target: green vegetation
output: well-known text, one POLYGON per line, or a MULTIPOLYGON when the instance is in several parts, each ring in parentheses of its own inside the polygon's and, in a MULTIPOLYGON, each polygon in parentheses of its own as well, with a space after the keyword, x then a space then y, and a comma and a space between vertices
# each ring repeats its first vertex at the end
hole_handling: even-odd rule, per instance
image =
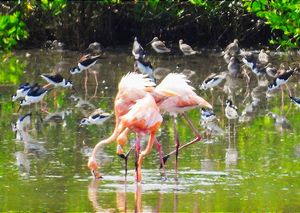
POLYGON ((25 1, 21 1, 19 6, 16 0, 13 4, 7 3, 6 7, 4 7, 4 2, 2 6, 4 9, 0 12, 8 14, 0 15, 0 50, 9 50, 18 43, 17 41, 28 38, 29 34, 26 28, 26 20, 32 16, 38 11, 42 11, 45 13, 49 13, 54 16, 55 16, 61 13, 63 8, 66 7, 66 0, 55 0, 51 1, 45 0, 40 1, 33 0, 29 0, 25 1))
POLYGON ((12 46, 16 45, 18 40, 27 38, 28 34, 25 28, 25 24, 24 22, 20 20, 20 12, 16 12, 11 15, 0 15, 0 45, 1 49, 7 50, 11 48, 12 46))
POLYGON ((282 32, 281 36, 275 38, 270 40, 271 44, 279 43, 283 47, 299 47, 300 35, 300 4, 298 0, 258 0, 254 1, 244 0, 244 4, 248 11, 255 13, 258 17, 263 18, 266 22, 271 27, 272 31, 281 30, 282 32))
POLYGON ((137 33, 144 38, 151 34, 167 36, 171 42, 179 39, 175 35, 181 35, 191 42, 200 44, 208 44, 212 46, 223 46, 234 38, 238 38, 251 46, 270 40, 270 44, 282 47, 293 48, 299 46, 300 32, 300 5, 298 0, 245 0, 241 1, 233 0, 224 1, 196 0, 181 1, 177 0, 168 0, 164 1, 158 0, 136 1, 106 0, 69 2, 65 0, 26 0, 19 3, 15 1, 2 3, 0 19, 0 50, 10 50, 20 40, 28 38, 27 46, 39 46, 47 40, 53 39, 61 40, 71 48, 72 43, 77 49, 87 45, 80 39, 82 35, 87 40, 95 40, 112 45, 131 40, 132 33, 137 33), (106 36, 94 35, 100 32, 106 36), (82 11, 89 15, 83 17, 82 11), (262 26, 265 31, 260 34, 262 26), (262 37, 263 42, 256 40, 262 37), (188 37, 193 30, 193 36, 188 37), (264 21, 257 22, 258 18, 264 21), (254 38, 249 40, 254 34, 254 38))
POLYGON ((0 57, 1 62, 0 65, 0 84, 15 84, 19 83, 20 80, 22 75, 23 75, 23 71, 27 64, 27 63, 28 62, 19 60, 16 56, 13 56, 9 54, 2 54, 0 57))

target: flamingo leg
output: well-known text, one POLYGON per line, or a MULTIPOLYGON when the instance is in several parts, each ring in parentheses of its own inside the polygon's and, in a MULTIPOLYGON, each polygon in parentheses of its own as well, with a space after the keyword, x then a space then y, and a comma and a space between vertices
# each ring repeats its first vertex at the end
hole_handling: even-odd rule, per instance
POLYGON ((172 116, 173 126, 175 141, 175 151, 176 149, 175 158, 175 170, 177 173, 178 163, 178 156, 180 144, 178 132, 176 126, 176 120, 175 116, 172 116))
POLYGON ((146 147, 139 155, 139 156, 137 164, 137 172, 136 176, 137 182, 141 182, 142 178, 142 173, 141 168, 144 157, 150 153, 152 149, 154 141, 155 141, 155 137, 156 131, 154 131, 150 133, 150 136, 146 147))
MULTIPOLYGON (((192 130, 196 136, 193 140, 181 146, 178 146, 178 150, 176 147, 176 149, 172 151, 168 154, 163 157, 163 163, 165 164, 168 159, 171 155, 175 153, 178 157, 179 150, 180 150, 193 144, 201 140, 202 138, 199 132, 195 127, 192 122, 184 112, 183 115, 183 116, 188 123, 192 130)), ((162 168, 162 164, 161 163, 160 168, 162 168)))
POLYGON ((196 128, 192 122, 188 117, 184 111, 183 116, 188 123, 195 135, 200 141, 202 137, 201 136, 199 132, 196 128))
POLYGON ((165 176, 165 170, 163 158, 162 149, 161 145, 156 138, 155 139, 154 143, 156 144, 156 148, 159 154, 160 163, 161 167, 163 170, 163 176, 165 176))
POLYGON ((141 175, 139 174, 140 172, 138 169, 139 165, 138 161, 139 161, 141 146, 141 140, 140 135, 137 134, 135 144, 135 152, 136 150, 135 157, 135 163, 136 177, 138 182, 139 182, 138 179, 138 177, 141 175))

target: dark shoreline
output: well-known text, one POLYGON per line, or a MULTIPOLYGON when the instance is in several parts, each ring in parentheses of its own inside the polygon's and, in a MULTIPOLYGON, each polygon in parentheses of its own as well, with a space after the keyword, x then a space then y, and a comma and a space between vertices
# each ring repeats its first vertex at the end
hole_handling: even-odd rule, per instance
POLYGON ((71 50, 84 50, 92 42, 98 42, 104 47, 126 45, 132 44, 134 36, 138 37, 140 43, 145 44, 149 42, 154 36, 158 36, 168 44, 177 44, 179 39, 183 38, 188 43, 199 48, 214 48, 221 49, 237 37, 242 47, 260 48, 269 45, 268 41, 272 35, 269 27, 252 14, 241 8, 226 8, 226 4, 222 10, 227 9, 226 13, 219 11, 221 14, 210 14, 202 8, 185 3, 180 3, 179 7, 185 11, 181 19, 173 15, 170 11, 166 12, 156 11, 153 17, 149 16, 147 8, 142 8, 143 11, 136 11, 136 5, 132 3, 122 4, 111 4, 105 5, 98 2, 91 1, 87 2, 82 1, 80 2, 68 2, 62 13, 57 16, 53 16, 42 11, 35 11, 35 13, 25 19, 29 35, 28 39, 20 42, 17 49, 32 48, 42 48, 48 40, 57 40, 65 44, 65 47, 71 50), (140 12, 140 17, 135 16, 140 12))

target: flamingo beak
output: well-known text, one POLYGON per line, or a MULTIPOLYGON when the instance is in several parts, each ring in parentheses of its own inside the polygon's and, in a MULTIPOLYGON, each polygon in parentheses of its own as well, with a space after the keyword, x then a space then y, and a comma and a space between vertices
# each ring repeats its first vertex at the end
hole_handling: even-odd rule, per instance
POLYGON ((90 168, 92 175, 94 178, 95 179, 101 179, 102 177, 98 171, 97 170, 98 166, 96 161, 91 158, 90 158, 88 162, 88 167, 90 168))
POLYGON ((91 170, 92 176, 93 174, 94 179, 102 179, 103 177, 99 174, 101 173, 96 170, 91 170))

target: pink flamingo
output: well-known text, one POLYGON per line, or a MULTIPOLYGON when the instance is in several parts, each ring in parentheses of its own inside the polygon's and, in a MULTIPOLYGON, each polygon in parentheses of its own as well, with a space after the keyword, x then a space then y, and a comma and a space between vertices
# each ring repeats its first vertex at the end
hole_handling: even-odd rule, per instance
POLYGON ((189 81, 184 74, 174 73, 170 73, 164 78, 160 84, 156 87, 152 93, 162 113, 168 113, 171 115, 173 122, 173 127, 175 136, 175 140, 176 150, 163 157, 164 164, 170 155, 175 153, 176 156, 175 161, 175 167, 177 172, 178 151, 181 149, 196 142, 201 140, 201 137, 198 131, 188 117, 185 112, 191 109, 202 106, 212 108, 211 104, 210 104, 205 100, 194 92, 195 89, 190 85, 189 86, 189 81), (196 136, 196 138, 187 144, 184 145, 180 148, 179 136, 176 127, 176 118, 178 114, 182 114, 196 136))
MULTIPOLYGON (((146 96, 148 89, 149 91, 153 90, 154 83, 148 78, 144 75, 136 73, 128 73, 127 75, 123 76, 118 86, 118 92, 114 104, 115 117, 116 121, 114 131, 110 137, 101 141, 96 145, 90 158, 89 159, 88 165, 91 170, 94 177, 99 178, 100 176, 98 172, 96 172, 97 165, 96 158, 96 154, 98 149, 103 146, 112 142, 117 139, 118 145, 117 151, 118 155, 125 159, 125 173, 127 166, 127 154, 126 157, 123 153, 123 147, 127 141, 127 136, 129 132, 129 128, 124 129, 123 132, 118 132, 118 127, 120 123, 120 117, 128 113, 131 107, 135 104, 137 100, 142 98, 146 96)), ((138 153, 139 146, 135 147, 138 153)), ((157 146, 159 149, 160 147, 158 144, 157 146)), ((159 152, 161 153, 161 149, 159 152)))
MULTIPOLYGON (((154 99, 150 94, 146 94, 142 99, 137 100, 135 104, 131 108, 128 113, 120 117, 119 116, 119 121, 115 131, 115 135, 119 135, 127 128, 134 131, 138 135, 149 134, 148 142, 146 148, 139 154, 137 163, 136 174, 136 178, 137 182, 140 182, 142 178, 142 173, 141 168, 144 157, 149 154, 156 139, 155 135, 160 126, 162 122, 162 117, 154 99)), ((99 178, 100 174, 97 170, 97 163, 95 159, 95 155, 97 151, 102 145, 108 143, 107 138, 106 140, 100 141, 95 147, 93 151, 92 155, 89 160, 88 165, 91 170, 93 175, 97 178, 99 178)))

